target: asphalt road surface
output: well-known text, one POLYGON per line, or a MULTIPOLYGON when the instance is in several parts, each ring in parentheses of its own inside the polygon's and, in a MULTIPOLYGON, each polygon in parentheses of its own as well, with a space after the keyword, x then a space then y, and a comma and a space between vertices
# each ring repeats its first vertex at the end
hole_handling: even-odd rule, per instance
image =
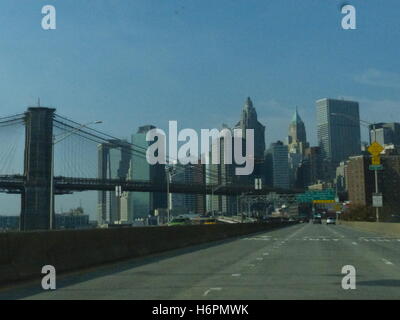
POLYGON ((146 258, 133 260, 57 277, 57 290, 47 291, 41 290, 40 281, 0 290, 0 299, 197 299, 345 299, 400 299, 400 237, 392 238, 360 231, 340 225, 327 225, 299 224, 282 229, 174 251, 146 258), (356 289, 343 290, 342 285, 342 267, 348 265, 354 266, 356 273, 356 289))

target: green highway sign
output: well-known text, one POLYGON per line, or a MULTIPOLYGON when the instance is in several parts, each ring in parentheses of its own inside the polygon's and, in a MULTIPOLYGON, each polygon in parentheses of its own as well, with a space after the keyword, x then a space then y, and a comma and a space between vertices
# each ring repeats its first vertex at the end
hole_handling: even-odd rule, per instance
POLYGON ((312 190, 305 192, 307 193, 301 194, 296 196, 296 201, 302 203, 307 202, 322 203, 329 202, 333 202, 335 199, 335 191, 332 189, 327 189, 325 190, 312 190))
POLYGON ((372 171, 379 170, 383 170, 383 165, 370 165, 369 168, 369 170, 374 170, 372 171))

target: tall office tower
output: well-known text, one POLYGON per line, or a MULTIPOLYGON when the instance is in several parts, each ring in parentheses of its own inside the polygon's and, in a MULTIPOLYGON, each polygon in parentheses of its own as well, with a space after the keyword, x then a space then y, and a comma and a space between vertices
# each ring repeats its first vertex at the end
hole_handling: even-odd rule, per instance
MULTIPOLYGON (((146 140, 146 135, 148 131, 156 127, 149 125, 139 127, 137 133, 131 136, 134 151, 132 153, 130 176, 130 180, 140 180, 151 181, 155 183, 166 183, 165 165, 161 164, 150 165, 146 158, 146 150, 151 143, 146 140)), ((166 193, 158 192, 131 192, 129 195, 129 201, 132 212, 133 218, 145 218, 154 213, 154 209, 167 208, 167 197, 166 193)))
MULTIPOLYGON (((211 164, 207 167, 209 176, 208 183, 214 185, 215 191, 226 185, 247 181, 247 176, 237 176, 235 171, 238 165, 234 164, 234 146, 233 131, 224 125, 223 128, 230 130, 231 136, 226 136, 219 138, 219 152, 218 157, 219 164, 212 164, 215 160, 211 151, 208 159, 211 164), (230 147, 230 155, 228 154, 227 147, 230 147), (232 158, 230 159, 224 158, 226 156, 232 158), (232 160, 232 162, 228 162, 227 160, 232 160)), ((237 201, 235 196, 218 195, 208 196, 209 201, 208 210, 213 212, 231 215, 236 212, 237 201)), ((245 148, 243 141, 242 148, 245 148)))
POLYGON ((395 123, 376 123, 374 132, 374 125, 369 125, 370 135, 370 142, 376 141, 382 145, 393 145, 396 147, 400 147, 400 123, 393 122, 395 123))
MULTIPOLYGON (((171 197, 171 214, 176 216, 177 215, 186 214, 190 213, 191 214, 195 213, 196 209, 196 195, 194 194, 175 193, 170 195, 171 197)), ((178 183, 190 185, 190 184, 194 184, 195 172, 193 164, 181 165, 183 164, 175 164, 171 167, 173 168, 173 173, 171 179, 171 183, 178 183)))
POLYGON ((245 129, 254 129, 254 145, 255 159, 263 159, 264 155, 265 147, 265 126, 260 123, 257 118, 257 113, 249 96, 246 101, 242 111, 241 120, 236 124, 235 129, 242 129, 244 139, 246 135, 245 129))
MULTIPOLYGON (((200 158, 198 163, 193 165, 192 167, 193 171, 193 183, 195 184, 204 185, 205 187, 206 177, 206 167, 203 163, 202 165, 200 158)), ((195 197, 195 205, 194 212, 197 214, 205 214, 206 212, 206 198, 205 194, 196 194, 195 197)))
MULTIPOLYGON (((170 199, 170 213, 173 217, 178 215, 188 213, 186 212, 185 203, 185 199, 184 201, 185 194, 181 193, 173 193, 169 195, 170 199)), ((174 163, 170 164, 171 172, 170 182, 173 183, 184 183, 184 166, 183 166, 179 164, 174 161, 174 163)))
POLYGON ((323 178, 323 163, 321 153, 321 147, 310 147, 305 149, 304 158, 298 168, 295 186, 299 188, 304 188, 317 183, 323 178))
POLYGON ((327 179, 333 179, 335 175, 335 170, 341 161, 347 160, 349 157, 361 154, 360 122, 359 115, 359 103, 352 101, 329 99, 326 98, 316 101, 317 115, 317 130, 319 145, 321 148, 323 161, 328 164, 327 179))
POLYGON ((296 184, 297 171, 301 162, 304 158, 305 150, 310 146, 307 142, 305 125, 298 112, 297 106, 289 127, 288 144, 289 158, 290 180, 291 186, 296 184))
POLYGON ((266 153, 266 164, 267 168, 266 173, 267 177, 266 178, 267 184, 276 188, 290 189, 289 167, 288 158, 288 146, 281 141, 277 141, 276 143, 272 143, 266 153))
MULTIPOLYGON (((120 140, 109 140, 108 142, 98 145, 98 178, 103 179, 126 179, 128 176, 129 167, 131 158, 130 146, 126 141, 120 140)), ((121 220, 121 199, 116 196, 115 192, 107 191, 98 191, 98 222, 100 225, 108 222, 113 223, 121 220)))
MULTIPOLYGON (((205 194, 172 194, 172 211, 174 215, 181 214, 204 214, 206 210, 205 205, 205 194)), ((192 164, 184 165, 176 165, 176 172, 172 179, 173 182, 178 182, 183 183, 189 185, 205 185, 205 165, 201 164, 200 160, 192 159, 192 164)))

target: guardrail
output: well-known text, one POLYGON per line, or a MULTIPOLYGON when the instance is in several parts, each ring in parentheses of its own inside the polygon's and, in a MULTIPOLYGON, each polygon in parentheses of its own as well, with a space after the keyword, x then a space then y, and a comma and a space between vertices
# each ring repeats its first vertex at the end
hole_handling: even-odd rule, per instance
POLYGON ((59 273, 76 270, 130 258, 134 258, 190 246, 283 227, 290 225, 290 223, 269 223, 265 224, 253 223, 239 224, 223 224, 168 227, 136 227, 101 229, 21 232, 0 233, 0 284, 11 283, 21 280, 41 277, 41 270, 44 265, 53 265, 59 273))

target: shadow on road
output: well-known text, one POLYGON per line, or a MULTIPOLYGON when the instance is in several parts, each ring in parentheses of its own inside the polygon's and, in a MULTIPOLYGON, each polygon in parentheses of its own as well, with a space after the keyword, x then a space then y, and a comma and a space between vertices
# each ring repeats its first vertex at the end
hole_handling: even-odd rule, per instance
MULTIPOLYGON (((171 250, 163 253, 158 253, 148 256, 127 259, 89 268, 84 270, 80 270, 63 274, 57 276, 57 290, 83 282, 120 273, 127 270, 148 264, 159 262, 163 260, 205 249, 236 241, 250 236, 254 236, 268 232, 280 230, 285 228, 281 228, 279 229, 273 229, 227 239, 192 246, 184 248, 171 250)), ((45 292, 42 288, 41 283, 41 279, 38 279, 13 285, 9 287, 3 288, 0 287, 0 300, 15 300, 25 298, 45 292)))
POLYGON ((396 279, 387 279, 383 280, 379 280, 365 281, 361 281, 357 282, 357 285, 364 286, 377 286, 396 287, 400 287, 400 280, 396 279))

